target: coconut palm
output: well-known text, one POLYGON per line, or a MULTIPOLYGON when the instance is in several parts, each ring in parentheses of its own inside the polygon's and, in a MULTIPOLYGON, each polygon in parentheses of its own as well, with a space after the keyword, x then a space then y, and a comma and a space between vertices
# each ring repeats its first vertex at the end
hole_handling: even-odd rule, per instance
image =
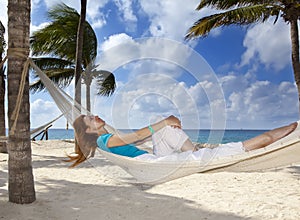
POLYGON ((247 25, 258 22, 264 22, 274 15, 275 19, 274 24, 280 18, 290 25, 290 32, 292 47, 292 63, 294 75, 298 90, 298 96, 300 101, 300 72, 299 49, 299 38, 298 21, 300 18, 300 0, 251 0, 202 0, 196 10, 200 10, 206 7, 211 7, 218 10, 222 10, 222 12, 201 18, 197 21, 194 24, 188 31, 186 38, 189 39, 199 36, 206 36, 213 29, 222 26, 226 26, 234 24, 241 25, 247 25))
POLYGON ((21 107, 19 112, 19 116, 15 119, 10 118, 15 108, 19 90, 23 67, 30 50, 29 40, 30 28, 30 9, 31 7, 30 0, 17 1, 9 0, 8 3, 8 51, 18 50, 24 57, 13 55, 12 53, 8 60, 7 70, 8 82, 8 108, 9 128, 12 129, 13 123, 17 120, 16 128, 13 134, 10 129, 8 142, 9 156, 8 164, 9 174, 9 201, 15 203, 23 204, 32 202, 36 200, 35 194, 32 167, 30 131, 30 113, 29 90, 29 81, 28 70, 26 73, 25 83, 21 101, 21 107))
POLYGON ((99 69, 99 65, 95 65, 94 59, 86 68, 82 73, 81 76, 82 81, 86 86, 86 107, 89 112, 91 108, 90 97, 90 89, 92 82, 95 78, 96 82, 97 92, 98 95, 107 96, 111 96, 115 89, 115 78, 113 74, 111 72, 103 70, 96 70, 99 69))
MULTIPOLYGON (((6 91, 5 84, 5 68, 0 66, 0 136, 6 136, 5 119, 5 89, 6 91)), ((4 37, 5 29, 1 21, 0 22, 0 64, 2 60, 2 55, 3 55, 5 50, 6 44, 4 37)), ((0 142, 0 153, 7 153, 6 142, 0 142)))
MULTIPOLYGON (((34 61, 48 76, 52 81, 62 88, 66 87, 70 84, 74 77, 76 56, 77 33, 80 16, 76 10, 67 6, 64 4, 59 4, 48 12, 49 19, 52 20, 50 24, 43 28, 33 33, 31 40, 31 47, 33 56, 44 56, 39 58, 35 58, 34 61)), ((81 71, 84 71, 88 74, 86 70, 87 66, 94 60, 97 54, 97 39, 94 31, 88 22, 85 21, 84 30, 82 54, 82 65, 79 67, 81 71)), ((36 92, 46 89, 36 74, 37 81, 31 84, 30 89, 32 92, 36 92)), ((107 80, 111 83, 109 86, 105 83, 98 86, 102 89, 109 91, 111 91, 105 94, 111 94, 115 88, 115 81, 107 80)), ((99 72, 101 78, 102 71, 98 71, 99 72)))

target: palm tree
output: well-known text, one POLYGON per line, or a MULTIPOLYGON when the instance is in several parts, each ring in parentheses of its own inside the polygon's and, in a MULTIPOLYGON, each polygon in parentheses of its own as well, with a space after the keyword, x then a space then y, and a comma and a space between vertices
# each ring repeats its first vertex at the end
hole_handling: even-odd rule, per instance
POLYGON ((290 31, 292 47, 292 63, 295 81, 298 89, 298 97, 300 102, 300 72, 299 49, 299 38, 298 21, 300 18, 300 0, 254 0, 256 1, 250 0, 202 0, 196 10, 200 10, 206 7, 211 7, 219 10, 223 10, 223 12, 204 17, 195 22, 193 26, 188 31, 185 39, 190 39, 199 36, 206 36, 213 29, 222 26, 227 26, 232 24, 243 25, 247 25, 258 22, 265 22, 269 17, 275 16, 275 24, 280 17, 290 25, 290 31))
MULTIPOLYGON (((35 56, 44 56, 33 60, 49 77, 52 81, 62 88, 66 87, 70 84, 74 77, 76 57, 76 53, 77 33, 80 16, 76 10, 67 6, 64 4, 59 4, 53 8, 47 13, 52 22, 44 28, 34 33, 31 38, 31 44, 32 54, 35 56)), ((87 66, 94 60, 97 55, 97 39, 94 31, 88 22, 85 21, 83 41, 82 64, 80 70, 85 71, 88 75, 87 66)), ((109 80, 114 77, 109 76, 106 81, 112 84, 104 83, 98 87, 109 92, 105 93, 109 95, 115 90, 115 81, 109 80)), ((38 92, 44 90, 45 88, 41 81, 39 80, 31 84, 30 89, 33 92, 38 92)), ((100 74, 104 71, 98 71, 100 77, 104 77, 100 74)), ((38 79, 37 75, 34 76, 38 79)))
POLYGON ((95 70, 98 69, 99 65, 95 65, 94 59, 86 68, 82 73, 81 76, 82 81, 86 86, 86 108, 89 112, 91 108, 90 97, 90 88, 93 80, 96 79, 97 84, 97 95, 108 96, 112 95, 115 89, 115 78, 113 74, 111 72, 103 70, 95 70))
POLYGON ((7 71, 8 75, 8 109, 9 127, 11 130, 14 121, 17 120, 16 128, 14 134, 10 132, 8 141, 9 157, 8 163, 9 175, 9 200, 10 202, 22 204, 27 203, 31 203, 36 200, 32 169, 31 147, 30 134, 30 113, 29 90, 29 81, 28 70, 26 73, 25 85, 21 101, 22 108, 20 108, 19 115, 16 119, 11 118, 13 112, 15 108, 19 90, 22 75, 22 71, 30 50, 29 37, 30 31, 30 11, 31 7, 30 0, 17 1, 9 0, 8 3, 8 51, 18 50, 25 57, 16 56, 12 54, 9 58, 7 71))
MULTIPOLYGON (((4 67, 0 67, 0 136, 6 136, 5 119, 5 89, 6 91, 5 84, 5 69, 4 67)), ((6 44, 4 37, 5 29, 1 21, 0 22, 0 64, 2 61, 2 56, 4 53, 5 48, 6 44)), ((7 153, 7 151, 6 142, 0 142, 0 153, 7 153)))

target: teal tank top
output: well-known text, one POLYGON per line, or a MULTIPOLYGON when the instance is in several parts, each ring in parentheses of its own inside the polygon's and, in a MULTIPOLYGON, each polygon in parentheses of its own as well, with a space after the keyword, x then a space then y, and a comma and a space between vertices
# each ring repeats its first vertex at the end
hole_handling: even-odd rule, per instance
POLYGON ((120 155, 130 157, 135 157, 149 152, 142 150, 138 148, 134 145, 133 144, 129 144, 121 146, 113 147, 108 148, 107 145, 109 138, 114 134, 104 134, 100 136, 99 136, 97 140, 97 144, 99 148, 105 151, 120 155))

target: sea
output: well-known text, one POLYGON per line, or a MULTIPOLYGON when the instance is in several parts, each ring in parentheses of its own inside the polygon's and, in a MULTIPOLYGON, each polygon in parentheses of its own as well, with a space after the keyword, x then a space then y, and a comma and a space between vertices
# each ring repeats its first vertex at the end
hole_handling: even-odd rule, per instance
MULTIPOLYGON (((194 129, 186 129, 188 130, 184 130, 193 142, 206 143, 223 143, 243 141, 251 138, 261 134, 267 131, 268 130, 245 130, 241 129, 237 130, 210 130, 202 129, 198 130, 194 129)), ((48 129, 48 139, 51 140, 57 140, 74 139, 74 130, 72 129, 48 129)), ((129 130, 121 129, 119 130, 125 133, 131 132, 134 130, 129 130)), ((39 140, 42 138, 42 134, 41 134, 34 139, 39 140)), ((44 135, 43 140, 45 140, 45 136, 44 135)))

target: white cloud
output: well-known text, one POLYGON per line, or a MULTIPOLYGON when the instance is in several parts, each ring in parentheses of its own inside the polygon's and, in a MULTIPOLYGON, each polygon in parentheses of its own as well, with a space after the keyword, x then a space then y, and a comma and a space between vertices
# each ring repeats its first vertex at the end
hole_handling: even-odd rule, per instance
MULTIPOLYGON (((99 55, 98 59, 99 59, 98 63, 102 69, 114 72, 116 68, 117 69, 129 63, 141 60, 147 59, 151 59, 152 64, 147 66, 150 68, 143 70, 143 73, 148 72, 152 72, 155 65, 157 69, 155 70, 160 70, 161 68, 157 67, 161 64, 156 64, 155 60, 168 62, 169 61, 180 66, 180 63, 182 66, 191 53, 190 49, 183 45, 178 42, 172 41, 166 39, 154 38, 134 39, 126 34, 122 33, 121 34, 113 35, 108 38, 100 47, 102 53, 98 53, 99 55)), ((170 69, 170 65, 166 64, 167 65, 160 66, 164 69, 170 69)), ((145 68, 148 62, 145 62, 143 67, 145 68)))
MULTIPOLYGON (((123 127, 135 128, 144 126, 150 122, 154 118, 161 117, 165 117, 171 114, 174 114, 182 117, 184 124, 190 127, 197 126, 197 119, 199 120, 197 112, 197 105, 184 83, 178 81, 168 75, 160 73, 148 74, 140 75, 125 84, 121 87, 120 86, 112 98, 111 106, 104 111, 102 109, 106 107, 100 105, 101 101, 97 101, 97 106, 101 106, 99 110, 99 115, 101 115, 115 127, 123 127), (191 122, 190 118, 192 115, 194 116, 191 122)), ((96 99, 102 100, 101 96, 96 99)))
POLYGON ((71 7, 77 9, 75 10, 80 11, 80 1, 66 0, 44 0, 44 1, 46 5, 47 9, 51 8, 56 5, 62 3, 63 3, 71 7))
POLYGON ((137 21, 137 17, 134 15, 132 7, 132 1, 130 0, 115 0, 115 2, 119 9, 120 10, 123 12, 123 16, 125 21, 130 21, 130 22, 134 21, 135 22, 137 21))
POLYGON ((225 76, 219 80, 224 82, 222 84, 226 98, 227 108, 227 122, 234 128, 256 128, 254 127, 268 128, 277 127, 297 119, 298 115, 298 99, 297 90, 295 84, 286 81, 282 82, 278 85, 272 83, 268 81, 259 81, 249 77, 244 78, 235 74, 225 76))
POLYGON ((102 8, 110 1, 108 0, 101 0, 99 1, 88 1, 87 4, 87 19, 90 23, 93 28, 96 29, 102 28, 103 26, 107 24, 106 15, 102 13, 102 8))
POLYGON ((243 43, 246 48, 246 50, 242 56, 241 65, 249 64, 253 61, 258 62, 264 65, 269 68, 273 68, 274 70, 279 71, 291 62, 291 43, 290 39, 289 26, 280 19, 274 26, 273 22, 271 20, 267 22, 258 24, 250 28, 247 32, 243 43))
POLYGON ((46 22, 44 23, 42 23, 37 26, 31 24, 30 29, 30 33, 31 31, 30 35, 34 32, 41 29, 45 27, 50 23, 46 22))
POLYGON ((88 1, 87 4, 87 15, 92 18, 94 19, 100 15, 101 15, 101 9, 110 1, 108 0, 100 0, 98 1, 88 1))
POLYGON ((182 119, 184 128, 196 128, 194 127, 206 128, 210 128, 212 117, 216 120, 221 119, 223 110, 227 112, 226 118, 229 128, 272 128, 286 124, 297 119, 298 115, 297 100, 297 90, 294 84, 286 81, 277 85, 267 81, 258 81, 251 77, 245 77, 243 82, 240 81, 243 77, 232 73, 220 79, 226 96, 226 110, 220 94, 215 91, 216 85, 209 81, 202 81, 190 86, 168 75, 161 73, 148 74, 140 75, 128 82, 119 86, 117 91, 114 96, 109 98, 97 97, 94 98, 95 113, 104 118, 107 122, 115 127, 128 128, 137 128, 145 126, 157 118, 163 118, 171 114, 177 115, 182 119), (218 114, 214 113, 213 108, 218 109, 218 114))
MULTIPOLYGON (((38 99, 30 103, 31 124, 31 128, 36 128, 42 126, 51 121, 60 115, 61 113, 54 102, 40 99, 38 99)), ((54 127, 59 128, 57 127, 62 128, 66 127, 66 118, 62 118, 60 119, 54 123, 54 127)))
POLYGON ((140 4, 142 9, 149 17, 150 23, 149 31, 152 36, 165 37, 178 40, 182 40, 186 34, 189 27, 199 18, 207 11, 205 10, 200 13, 194 10, 199 3, 199 0, 185 1, 181 1, 167 0, 163 1, 157 0, 152 1, 144 0, 140 0, 140 4))
POLYGON ((133 41, 132 37, 124 33, 119 33, 121 34, 117 34, 109 36, 109 38, 103 42, 100 46, 101 51, 105 51, 110 49, 121 44, 126 43, 133 43, 133 41))
MULTIPOLYGON (((89 21, 93 28, 100 28, 106 24, 106 21, 105 16, 101 11, 102 8, 106 5, 109 0, 99 0, 95 1, 88 1, 87 4, 86 19, 89 21)), ((80 1, 66 0, 44 0, 47 8, 46 10, 47 10, 60 3, 63 3, 75 9, 79 14, 81 10, 81 6, 80 1)))
POLYGON ((37 10, 42 0, 31 0, 31 11, 33 11, 37 10))
POLYGON ((122 21, 126 23, 125 27, 126 27, 128 31, 132 32, 136 30, 136 26, 137 18, 133 10, 133 2, 130 0, 116 0, 114 1, 119 10, 122 21))

